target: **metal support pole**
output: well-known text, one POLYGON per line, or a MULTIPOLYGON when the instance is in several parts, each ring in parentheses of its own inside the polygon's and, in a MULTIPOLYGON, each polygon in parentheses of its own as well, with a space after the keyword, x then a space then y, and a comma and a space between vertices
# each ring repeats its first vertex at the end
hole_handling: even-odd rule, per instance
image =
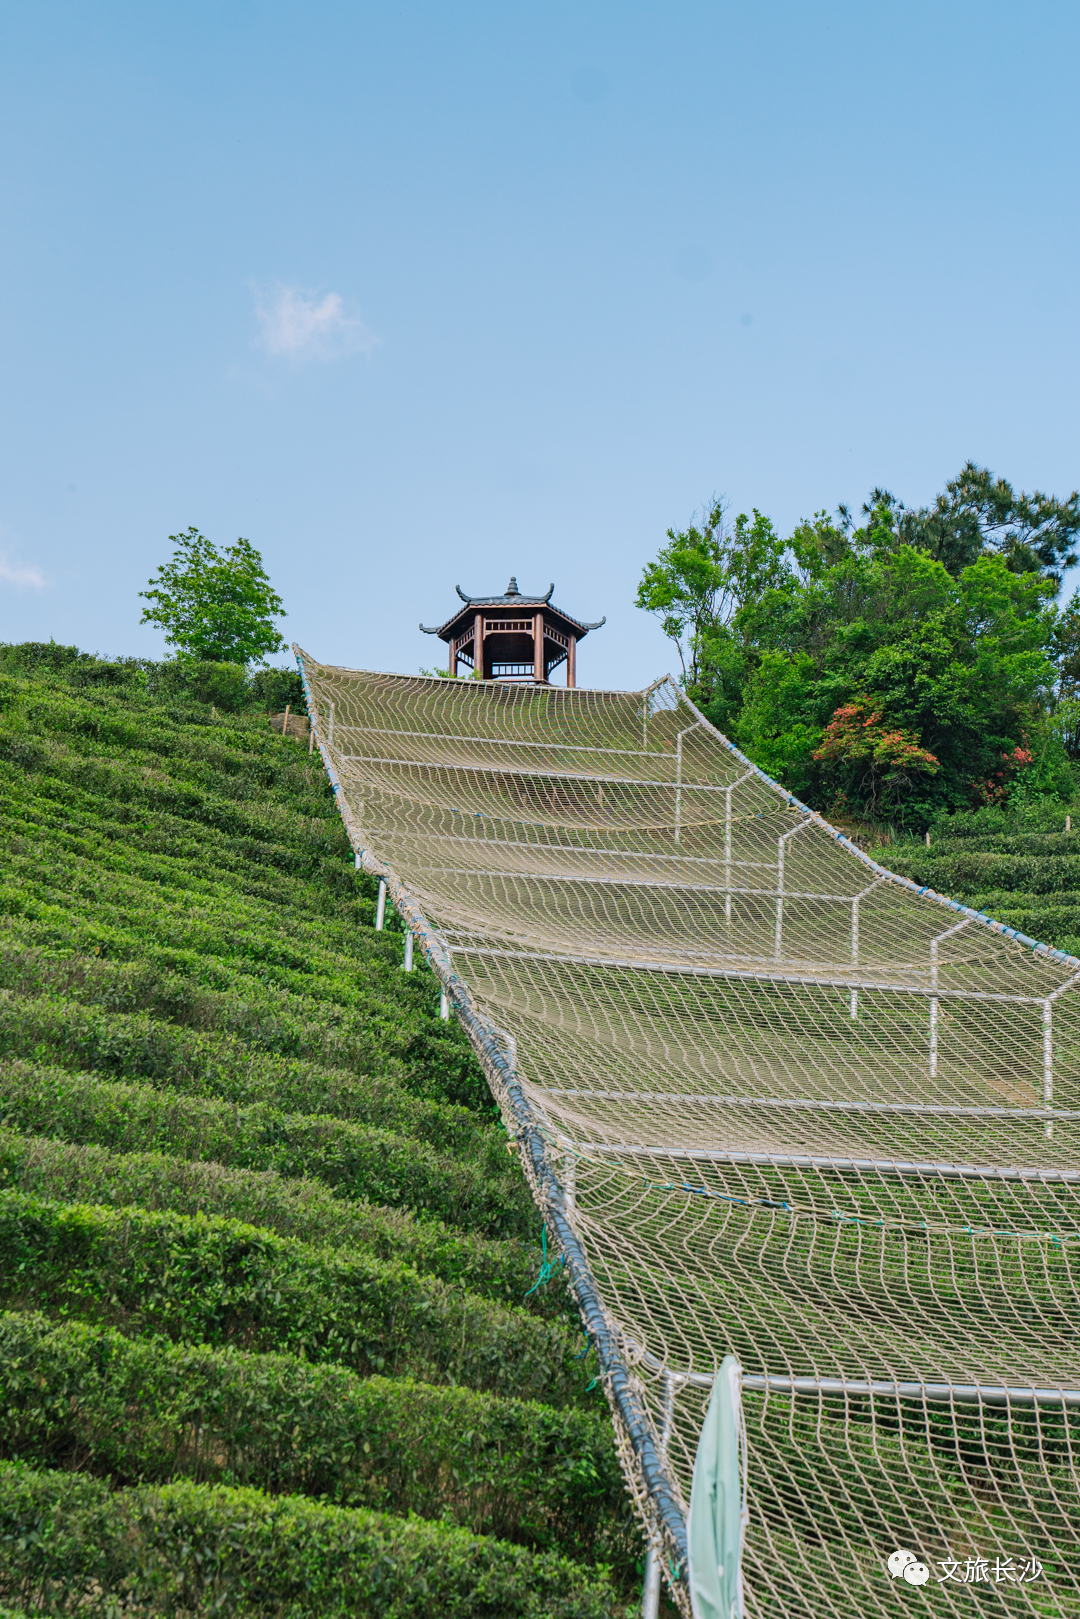
MULTIPOLYGON (((661 1584, 661 1562, 651 1541, 647 1551, 643 1592, 642 1619, 658 1619, 661 1584)), ((659 1450, 661 1458, 665 1458, 673 1427, 675 1380, 670 1373, 665 1373, 662 1424, 659 1439, 659 1450)))
POLYGON ((785 838, 783 834, 778 840, 777 881, 777 891, 774 936, 774 958, 780 961, 782 953, 783 905, 785 852, 785 838))
POLYGON ((409 973, 413 972, 414 937, 411 931, 407 931, 405 936, 404 957, 404 971, 409 973))
POLYGON ((384 929, 387 889, 386 880, 380 880, 379 887, 375 926, 376 930, 380 931, 384 929))
MULTIPOLYGON (((958 933, 969 925, 970 917, 946 930, 930 941, 929 953, 930 959, 930 987, 932 991, 939 987, 939 963, 938 948, 940 943, 958 933)), ((940 1011, 940 1002, 935 994, 930 1000, 929 1059, 929 1072, 931 1077, 936 1077, 938 1069, 938 1030, 940 1011)))
POLYGON ((682 771, 682 748, 683 738, 703 722, 699 720, 692 725, 679 732, 676 739, 676 768, 674 814, 674 840, 677 845, 680 841, 682 789, 681 785, 682 771))
POLYGON ((449 1000, 445 988, 441 990, 440 1003, 440 1010, 439 1015, 442 1020, 449 1020, 449 1000))
MULTIPOLYGON (((1044 1106, 1048 1108, 1053 1106, 1053 1053, 1052 1030, 1052 1001, 1048 999, 1044 1002, 1042 1013, 1043 1037, 1043 1063, 1042 1094, 1044 1106)), ((1053 1137, 1053 1121, 1047 1120, 1044 1125, 1044 1136, 1049 1139, 1053 1137)))
POLYGON ((661 1578, 660 1562, 652 1545, 647 1549, 644 1581, 642 1611, 643 1619, 658 1619, 661 1578))
MULTIPOLYGON (((851 945, 851 959, 854 966, 858 963, 859 939, 859 900, 857 896, 852 902, 851 945)), ((852 989, 850 996, 850 1016, 853 1021, 858 1019, 858 993, 857 989, 852 989)))
POLYGON ((730 923, 732 912, 731 885, 732 837, 732 795, 734 783, 725 791, 725 822, 724 845, 725 883, 726 892, 725 901, 725 920, 730 923))
POLYGON ((784 897, 786 841, 813 823, 808 819, 779 836, 778 840, 776 908, 774 938, 774 954, 776 961, 782 958, 782 940, 784 897))
POLYGON ((356 852, 354 859, 354 868, 360 871, 362 864, 360 852, 356 852))

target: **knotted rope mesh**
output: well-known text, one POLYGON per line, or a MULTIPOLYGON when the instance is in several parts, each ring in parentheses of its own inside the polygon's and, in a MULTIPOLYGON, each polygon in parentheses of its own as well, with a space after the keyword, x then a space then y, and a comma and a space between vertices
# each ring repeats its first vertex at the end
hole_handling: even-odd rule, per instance
POLYGON ((744 1564, 748 1612, 765 1616, 902 1614, 916 1601, 965 1615, 991 1594, 1010 1613, 1080 1615, 1078 1259, 1080 1240, 1080 963, 886 872, 756 768, 709 725, 669 678, 633 694, 402 677, 323 667, 299 653, 314 726, 358 855, 383 877, 444 983, 489 1071, 509 1128, 534 1142, 525 1167, 596 1337, 630 1484, 681 1611, 688 1613, 682 1520, 711 1379, 726 1352, 742 1362, 750 1523, 744 1564), (907 1547, 931 1569, 921 1593, 887 1573, 885 1559, 907 1547))

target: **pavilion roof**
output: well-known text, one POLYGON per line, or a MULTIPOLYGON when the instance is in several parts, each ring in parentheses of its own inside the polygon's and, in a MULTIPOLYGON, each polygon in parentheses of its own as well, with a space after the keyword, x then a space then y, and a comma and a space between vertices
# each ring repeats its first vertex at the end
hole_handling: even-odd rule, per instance
POLYGON ((419 624, 423 633, 436 634, 447 640, 459 623, 467 621, 476 609, 528 610, 546 609, 548 616, 557 618, 570 626, 579 638, 591 630, 601 627, 606 621, 606 616, 595 622, 584 622, 551 605, 551 597, 555 587, 551 584, 543 595, 524 594, 518 589, 516 577, 511 577, 507 589, 502 595, 484 596, 469 596, 458 586, 454 586, 464 606, 458 610, 440 626, 432 627, 419 624))

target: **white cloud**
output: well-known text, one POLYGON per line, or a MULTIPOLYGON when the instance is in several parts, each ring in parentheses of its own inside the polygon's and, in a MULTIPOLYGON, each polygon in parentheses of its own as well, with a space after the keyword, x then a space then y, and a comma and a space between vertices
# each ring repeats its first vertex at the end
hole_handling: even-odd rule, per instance
POLYGON ((379 341, 359 318, 346 312, 341 295, 328 292, 320 301, 315 294, 280 285, 269 295, 257 290, 256 312, 261 328, 260 344, 271 354, 299 358, 333 358, 349 352, 367 352, 379 341))
POLYGON ((0 582, 21 587, 30 587, 40 589, 46 587, 46 581, 40 570, 34 567, 26 567, 10 562, 0 554, 0 582))

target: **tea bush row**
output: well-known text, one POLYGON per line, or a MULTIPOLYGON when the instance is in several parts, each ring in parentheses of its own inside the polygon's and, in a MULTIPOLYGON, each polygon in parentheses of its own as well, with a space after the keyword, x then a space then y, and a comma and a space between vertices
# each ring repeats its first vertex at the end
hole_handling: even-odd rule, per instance
MULTIPOLYGON (((125 1152, 153 1146, 181 1157, 216 1161, 226 1166, 316 1178, 343 1195, 414 1209, 455 1225, 473 1227, 480 1235, 532 1235, 538 1227, 536 1212, 513 1165, 491 1130, 492 1149, 481 1161, 437 1153, 424 1141, 327 1116, 290 1114, 264 1103, 245 1107, 203 1096, 187 1097, 165 1087, 106 1082, 92 1075, 4 1060, 0 1062, 0 1117, 11 1127, 75 1142, 90 1142, 125 1152)), ((0 1002, 0 1052, 16 1044, 38 1056, 48 1051, 40 1021, 0 1002)))
POLYGON ((536 1243, 488 1240, 429 1219, 417 1220, 410 1211, 339 1197, 318 1181, 263 1171, 227 1169, 214 1162, 187 1161, 159 1151, 115 1153, 101 1147, 27 1135, 0 1126, 0 1186, 52 1200, 169 1211, 186 1215, 213 1214, 267 1229, 315 1246, 362 1250, 383 1259, 400 1261, 420 1272, 504 1303, 524 1304, 535 1313, 554 1316, 570 1309, 564 1288, 553 1284, 534 1290, 539 1264, 536 1243))
POLYGON ((69 1204, 9 1191, 0 1192, 0 1304, 121 1328, 128 1335, 159 1334, 175 1341, 287 1352, 318 1362, 339 1362, 361 1372, 408 1375, 562 1405, 585 1397, 589 1362, 574 1359, 579 1345, 567 1327, 456 1289, 406 1266, 357 1252, 320 1248, 220 1217, 69 1204))
POLYGON ((164 1483, 178 1477, 300 1493, 341 1504, 437 1518, 504 1538, 593 1556, 606 1518, 628 1527, 622 1479, 607 1416, 400 1379, 362 1378, 338 1366, 313 1366, 295 1357, 127 1339, 115 1330, 55 1323, 37 1314, 0 1313, 0 1403, 5 1412, 0 1454, 51 1466, 77 1466, 120 1482, 164 1483))
POLYGON ((302 1496, 269 1496, 257 1490, 179 1482, 162 1487, 143 1485, 113 1491, 102 1481, 77 1473, 38 1470, 11 1463, 0 1465, 0 1595, 47 1614, 80 1616, 222 1614, 237 1619, 354 1619, 361 1614, 378 1614, 381 1619, 615 1619, 624 1612, 604 1571, 594 1573, 554 1552, 535 1552, 447 1525, 313 1502, 302 1496))

